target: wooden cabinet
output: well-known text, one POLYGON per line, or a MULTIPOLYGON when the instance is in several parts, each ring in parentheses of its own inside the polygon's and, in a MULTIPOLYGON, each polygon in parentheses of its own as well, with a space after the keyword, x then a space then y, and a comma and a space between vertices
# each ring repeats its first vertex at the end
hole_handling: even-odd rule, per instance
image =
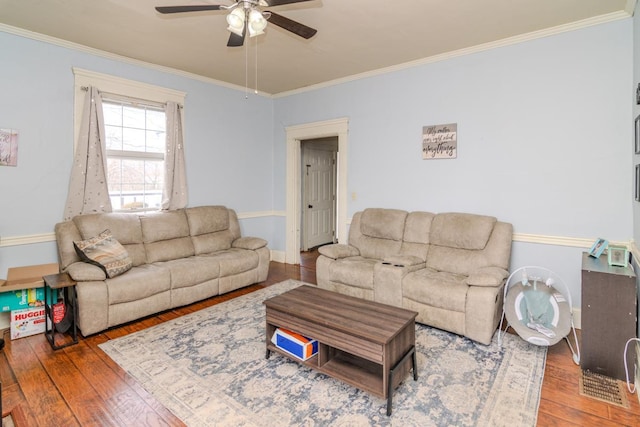
MULTIPOLYGON (((582 344, 581 369, 587 370, 625 381, 624 352, 626 342, 637 335, 637 293, 636 276, 630 267, 615 267, 609 266, 606 255, 596 258, 591 257, 586 253, 582 254, 582 296, 581 329, 582 344)), ((630 345, 627 355, 627 362, 631 381, 634 380, 635 345, 630 345)))

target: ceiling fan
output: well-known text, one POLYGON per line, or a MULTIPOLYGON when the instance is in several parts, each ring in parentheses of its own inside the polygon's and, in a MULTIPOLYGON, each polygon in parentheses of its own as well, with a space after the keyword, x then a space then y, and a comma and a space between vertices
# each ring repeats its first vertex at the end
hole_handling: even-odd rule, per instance
POLYGON ((246 33, 251 37, 263 34, 267 24, 267 20, 273 24, 293 33, 303 38, 308 39, 315 35, 317 30, 273 12, 260 10, 264 7, 273 7, 287 4, 303 2, 311 0, 237 0, 232 5, 191 5, 158 7, 154 8, 161 14, 168 14, 190 12, 224 10, 230 11, 226 18, 229 25, 227 29, 231 32, 227 47, 238 47, 243 45, 246 33))

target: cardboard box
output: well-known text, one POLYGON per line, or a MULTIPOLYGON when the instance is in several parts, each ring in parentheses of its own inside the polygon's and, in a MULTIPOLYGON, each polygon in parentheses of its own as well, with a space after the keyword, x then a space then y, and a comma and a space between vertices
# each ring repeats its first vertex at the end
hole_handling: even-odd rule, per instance
MULTIPOLYGON (((0 279, 0 311, 4 312, 32 307, 44 306, 44 287, 43 276, 58 273, 60 268, 56 262, 52 264, 46 264, 22 267, 9 268, 6 281, 0 279)), ((57 300, 55 290, 52 297, 57 300)))
POLYGON ((45 316, 45 307, 36 307, 11 311, 10 329, 11 340, 45 332, 46 319, 45 316))
POLYGON ((316 354, 318 350, 318 343, 317 341, 288 330, 281 328, 277 328, 271 340, 274 345, 301 360, 307 360, 316 354))

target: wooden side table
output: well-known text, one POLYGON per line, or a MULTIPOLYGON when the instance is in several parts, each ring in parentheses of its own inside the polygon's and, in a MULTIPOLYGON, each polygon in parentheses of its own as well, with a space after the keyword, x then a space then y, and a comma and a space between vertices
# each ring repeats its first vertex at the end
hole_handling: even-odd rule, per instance
MULTIPOLYGON (((63 348, 78 343, 77 323, 78 311, 75 286, 76 282, 66 273, 61 273, 57 274, 49 275, 43 277, 44 283, 44 296, 46 323, 45 335, 51 346, 55 350, 63 348), (71 324, 69 329, 71 337, 71 341, 67 340, 61 344, 56 344, 56 327, 53 316, 53 305, 56 302, 52 300, 53 289, 63 293, 66 313, 71 312, 70 316, 71 324)), ((65 334, 58 333, 60 336, 65 334)))

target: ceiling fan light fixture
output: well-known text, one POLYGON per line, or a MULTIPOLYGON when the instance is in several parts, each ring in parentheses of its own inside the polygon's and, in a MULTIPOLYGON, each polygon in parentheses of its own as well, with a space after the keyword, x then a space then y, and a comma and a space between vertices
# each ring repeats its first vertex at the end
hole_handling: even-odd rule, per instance
POLYGON ((253 37, 258 36, 264 34, 264 31, 257 31, 253 30, 251 26, 249 26, 249 37, 253 37))
POLYGON ((261 12, 253 8, 249 14, 249 31, 251 37, 258 35, 263 34, 265 29, 267 25, 267 21, 264 17, 261 12))
POLYGON ((240 8, 235 8, 227 15, 226 19, 229 25, 228 30, 237 34, 241 35, 244 28, 245 18, 245 12, 240 8))

